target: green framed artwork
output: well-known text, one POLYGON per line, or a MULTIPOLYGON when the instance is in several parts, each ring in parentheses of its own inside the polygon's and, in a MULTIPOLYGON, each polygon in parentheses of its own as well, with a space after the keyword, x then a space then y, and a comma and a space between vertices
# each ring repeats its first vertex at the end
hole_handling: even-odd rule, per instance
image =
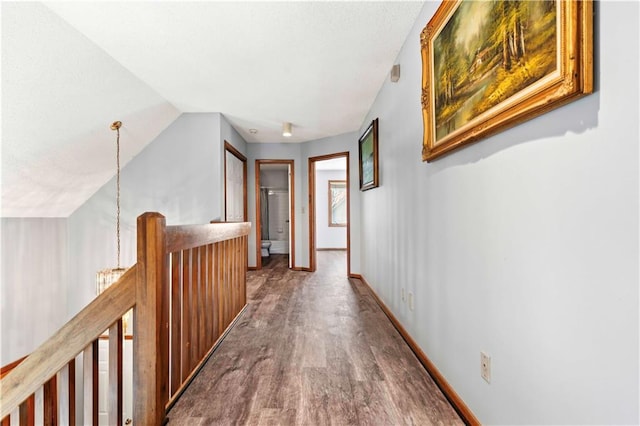
POLYGON ((378 178, 378 119, 376 118, 367 128, 359 140, 359 163, 360 189, 362 192, 379 186, 378 178))
POLYGON ((489 1, 449 0, 443 2, 421 34, 422 74, 422 106, 424 130, 422 161, 431 161, 454 150, 537 116, 593 91, 593 6, 591 0, 493 0, 489 1))

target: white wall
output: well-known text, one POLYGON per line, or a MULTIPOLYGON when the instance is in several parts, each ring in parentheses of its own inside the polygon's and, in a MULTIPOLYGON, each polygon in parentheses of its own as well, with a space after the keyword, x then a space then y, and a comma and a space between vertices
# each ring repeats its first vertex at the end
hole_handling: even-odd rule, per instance
POLYGON ((115 132, 108 127, 115 120, 122 120, 121 136, 128 142, 121 147, 121 164, 125 164, 136 155, 164 129, 180 115, 179 111, 152 88, 51 9, 52 2, 4 2, 0 4, 2 50, 2 149, 4 157, 2 164, 2 217, 67 217, 112 177, 115 172, 115 132))
POLYGON ((346 171, 324 170, 316 171, 315 191, 316 209, 316 248, 320 249, 325 248, 331 249, 334 248, 341 248, 343 249, 347 247, 347 240, 346 227, 329 227, 329 199, 328 184, 329 180, 346 180, 346 171))
MULTIPOLYGON (((116 266, 115 209, 115 176, 68 218, 2 218, 2 272, 1 293, 2 313, 0 366, 31 352, 40 344, 95 297, 95 274, 100 269, 116 266)), ((223 178, 224 139, 241 152, 246 152, 246 143, 224 117, 217 113, 198 114, 183 114, 121 170, 121 234, 122 246, 121 265, 130 266, 136 262, 136 217, 147 211, 157 211, 165 215, 168 224, 206 223, 212 220, 222 218, 224 209, 223 178)), ((120 144, 128 144, 125 137, 120 144)))
POLYGON ((1 248, 2 252, 0 294, 0 365, 5 365, 29 354, 67 321, 67 304, 66 300, 67 284, 67 228, 66 219, 52 218, 1 218, 1 248))
POLYGON ((481 422, 488 424, 639 424, 638 363, 638 284, 639 106, 638 25, 638 2, 596 2, 596 93, 429 164, 421 162, 422 123, 420 102, 421 82, 420 32, 438 7, 437 2, 427 2, 397 59, 402 71, 399 83, 385 82, 360 131, 379 116, 381 187, 361 193, 361 272, 481 422), (489 385, 480 378, 479 354, 482 349, 492 356, 492 381, 489 385), (400 296, 402 287, 415 294, 415 310, 411 312, 400 296))
MULTIPOLYGON (((221 138, 221 120, 226 121, 217 113, 191 113, 182 115, 163 132, 121 171, 121 212, 122 266, 132 266, 136 261, 136 218, 146 211, 157 211, 164 215, 168 225, 204 223, 223 218, 223 157, 224 144, 221 138)), ((116 261, 115 214, 115 177, 103 187, 68 218, 70 264, 69 315, 73 315, 95 297, 95 272, 100 269, 115 266, 116 261)))
POLYGON ((278 189, 288 189, 289 183, 288 174, 288 170, 260 170, 260 183, 261 187, 267 188, 278 189))

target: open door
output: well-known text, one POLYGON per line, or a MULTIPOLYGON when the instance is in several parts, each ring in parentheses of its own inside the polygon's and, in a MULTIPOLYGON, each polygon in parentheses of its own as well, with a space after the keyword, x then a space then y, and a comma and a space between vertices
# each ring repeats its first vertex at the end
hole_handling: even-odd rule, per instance
POLYGON ((225 215, 224 220, 227 222, 247 222, 247 215, 247 158, 225 140, 225 157, 224 162, 225 184, 224 188, 225 192, 225 215))
MULTIPOLYGON (((317 268, 317 259, 316 259, 318 223, 316 222, 318 201, 316 195, 317 181, 316 183, 317 167, 317 163, 337 159, 344 158, 345 163, 346 209, 346 236, 347 258, 347 274, 351 277, 350 260, 350 194, 349 185, 350 181, 349 164, 349 152, 338 153, 315 157, 310 157, 308 166, 309 174, 309 271, 314 272, 317 268)), ((328 191, 319 191, 325 195, 328 191)), ((332 226, 330 222, 329 226, 332 226)))
POLYGON ((295 269, 295 221, 294 160, 256 160, 255 166, 256 208, 256 269, 262 269, 262 241, 269 242, 269 251, 275 254, 288 253, 288 265, 290 269, 295 269))

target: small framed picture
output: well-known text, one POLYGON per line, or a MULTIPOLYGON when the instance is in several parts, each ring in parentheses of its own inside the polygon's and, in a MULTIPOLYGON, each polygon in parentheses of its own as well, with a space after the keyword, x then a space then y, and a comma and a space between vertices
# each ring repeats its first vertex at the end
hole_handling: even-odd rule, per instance
POLYGON ((378 120, 376 117, 365 131, 359 140, 359 164, 360 190, 363 191, 378 187, 379 186, 378 165, 378 120))

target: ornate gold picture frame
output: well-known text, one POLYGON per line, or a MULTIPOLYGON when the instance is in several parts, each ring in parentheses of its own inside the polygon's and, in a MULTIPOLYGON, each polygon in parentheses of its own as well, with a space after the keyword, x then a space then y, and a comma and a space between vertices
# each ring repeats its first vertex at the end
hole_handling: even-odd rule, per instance
POLYGON ((444 0, 421 34, 422 69, 422 106, 424 130, 422 161, 431 161, 449 152, 530 119, 593 91, 593 6, 591 0, 566 0, 532 1, 496 0, 490 1, 444 0))

